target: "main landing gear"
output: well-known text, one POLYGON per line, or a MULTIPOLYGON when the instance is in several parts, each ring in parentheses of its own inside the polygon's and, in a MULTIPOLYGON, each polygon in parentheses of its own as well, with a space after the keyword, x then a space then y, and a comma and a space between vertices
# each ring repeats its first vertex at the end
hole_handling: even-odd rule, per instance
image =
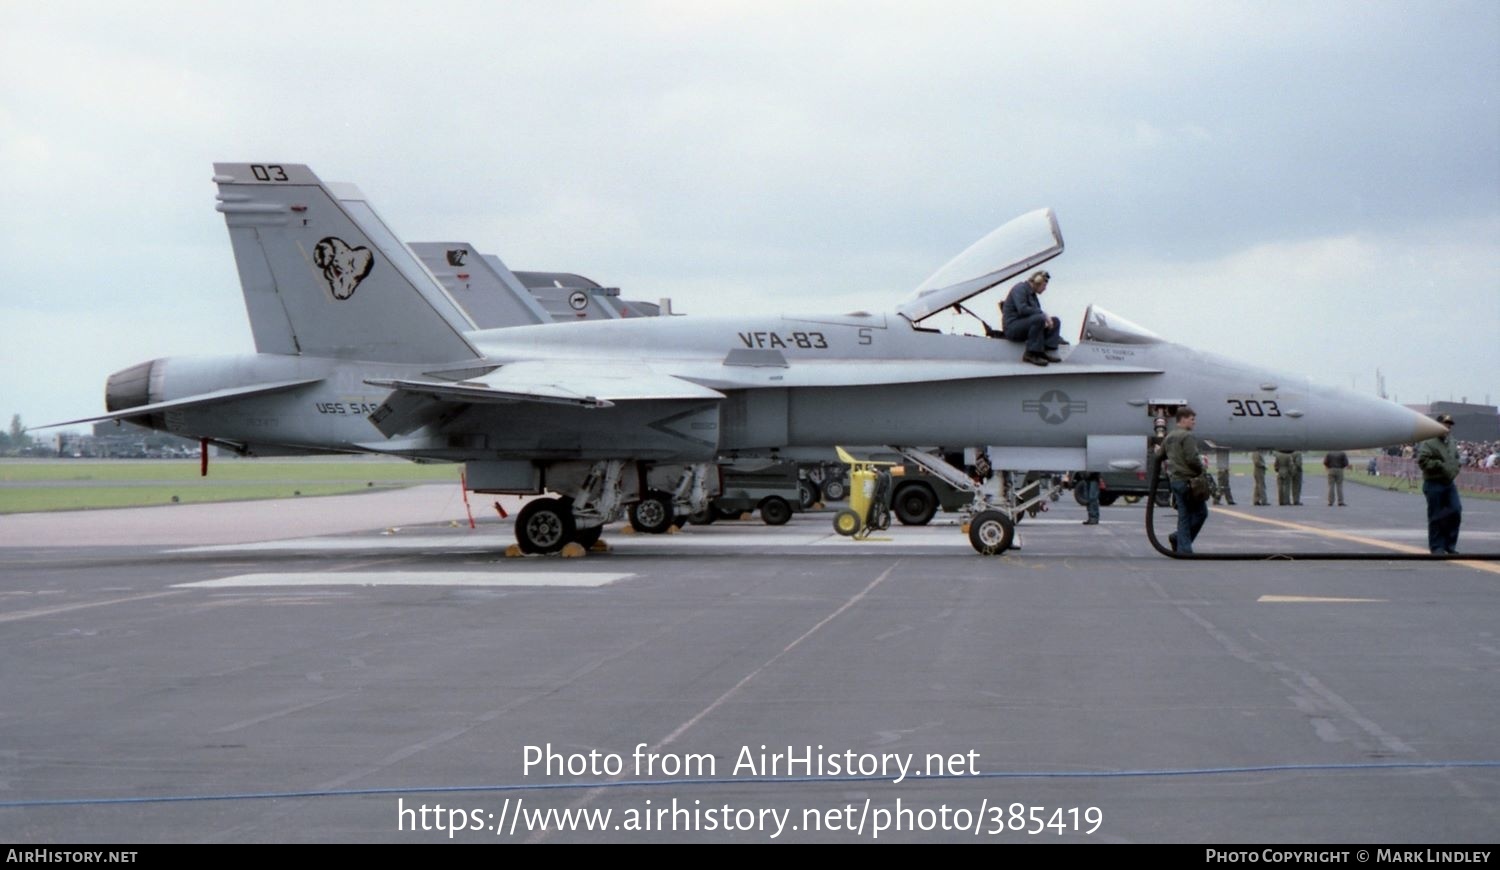
MULTIPOLYGON (((542 554, 559 552, 570 540, 575 538, 578 532, 573 515, 572 500, 560 498, 542 498, 529 501, 518 514, 515 525, 516 538, 521 551, 528 554, 542 554)), ((592 529, 596 540, 602 526, 592 529)))
POLYGON ((647 490, 639 499, 627 506, 621 482, 628 463, 617 460, 594 462, 581 477, 576 488, 564 488, 568 495, 533 499, 517 515, 515 529, 517 545, 523 554, 546 554, 560 552, 570 542, 589 550, 599 540, 604 526, 626 514, 635 531, 651 534, 664 533, 672 527, 677 517, 707 510, 709 503, 709 475, 715 471, 707 462, 673 467, 659 467, 651 472, 667 488, 647 490))

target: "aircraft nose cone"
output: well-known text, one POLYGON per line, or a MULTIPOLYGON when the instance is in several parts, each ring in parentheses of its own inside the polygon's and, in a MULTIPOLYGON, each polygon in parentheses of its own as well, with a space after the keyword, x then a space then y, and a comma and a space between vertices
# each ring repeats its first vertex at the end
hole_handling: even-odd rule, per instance
POLYGON ((1418 415, 1414 429, 1412 441, 1421 441, 1441 436, 1449 431, 1446 426, 1426 416, 1418 415))
POLYGON ((1446 428, 1429 417, 1389 400, 1336 387, 1313 385, 1310 389, 1309 405, 1319 412, 1307 417, 1307 428, 1304 435, 1309 445, 1334 449, 1354 449, 1368 447, 1382 447, 1426 440, 1444 433, 1446 428))

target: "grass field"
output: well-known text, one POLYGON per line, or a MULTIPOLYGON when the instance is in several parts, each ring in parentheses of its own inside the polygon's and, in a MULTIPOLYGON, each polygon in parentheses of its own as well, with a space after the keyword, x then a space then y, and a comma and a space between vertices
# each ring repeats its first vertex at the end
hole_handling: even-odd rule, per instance
POLYGON ((454 464, 416 464, 399 460, 352 458, 282 460, 212 459, 208 477, 200 477, 198 460, 0 460, 0 514, 13 513, 282 498, 340 494, 425 483, 458 483, 461 466, 454 464))

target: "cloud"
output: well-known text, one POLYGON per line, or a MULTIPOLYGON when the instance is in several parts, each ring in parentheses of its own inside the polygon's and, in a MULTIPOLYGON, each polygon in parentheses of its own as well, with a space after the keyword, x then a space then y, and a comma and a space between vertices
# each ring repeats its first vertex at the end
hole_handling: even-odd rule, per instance
POLYGON ((1376 368, 1384 372, 1389 390, 1408 403, 1464 395, 1473 401, 1500 399, 1495 373, 1500 365, 1500 250, 1492 243, 1500 234, 1500 217, 1416 226, 1403 233, 1354 233, 1288 242, 1260 243, 1215 259, 1178 261, 1148 258, 1085 263, 1085 273, 1069 283, 1065 265, 1054 269, 1053 306, 1065 295, 1081 319, 1077 304, 1086 299, 1122 314, 1169 339, 1213 350, 1244 361, 1307 374, 1325 382, 1373 391, 1376 368))
MULTIPOLYGON (((198 336, 239 305, 235 271, 208 178, 213 160, 308 162, 326 179, 357 182, 403 239, 465 239, 516 266, 579 271, 642 299, 671 294, 683 311, 869 307, 897 300, 956 252, 1004 220, 1042 205, 1057 209, 1070 247, 1053 296, 1061 306, 1081 286, 1136 288, 1119 312, 1150 323, 1163 277, 1173 279, 1172 302, 1213 289, 1197 331, 1219 342, 1214 306, 1261 313, 1271 292, 1352 308, 1388 287, 1417 283, 1437 256, 1460 272, 1429 292, 1480 321, 1499 281, 1491 257, 1444 248, 1439 239, 1466 226, 1490 232, 1500 212, 1500 4, 1457 1, 1415 11, 1407 3, 974 3, 431 3, 420 17, 396 2, 260 3, 248 11, 208 3, 0 4, 0 305, 82 323, 104 310, 146 356, 179 352, 158 323, 131 319, 143 299, 181 323, 203 311, 198 336)), ((1381 313, 1417 308, 1390 336, 1390 345, 1426 332, 1427 311, 1408 296, 1379 303, 1381 313)), ((1255 333, 1285 359, 1322 344, 1294 326, 1255 333)), ((1444 390, 1451 373, 1411 363, 1412 393, 1444 390)), ((0 323, 0 347, 26 343, 16 320, 0 323)), ((1453 342, 1484 341, 1480 333, 1457 331, 1453 342)), ((1448 237, 1466 250, 1478 236, 1448 237)))

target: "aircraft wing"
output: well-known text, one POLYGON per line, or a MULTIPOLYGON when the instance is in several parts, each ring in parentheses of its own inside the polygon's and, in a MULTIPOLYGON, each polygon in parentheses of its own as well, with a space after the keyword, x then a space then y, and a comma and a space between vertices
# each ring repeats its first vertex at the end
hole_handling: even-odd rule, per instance
POLYGON ((54 423, 32 428, 41 429, 80 423, 110 420, 125 420, 159 413, 208 405, 232 399, 241 399, 283 392, 319 383, 322 378, 310 378, 264 383, 245 387, 229 388, 177 399, 136 406, 101 415, 54 423))
POLYGON ((365 383, 394 390, 379 409, 368 418, 387 437, 411 432, 455 404, 532 402, 588 408, 607 408, 619 401, 660 400, 719 400, 725 394, 669 374, 658 372, 638 361, 591 361, 585 364, 550 361, 525 361, 510 363, 479 378, 457 381, 426 379, 368 379, 365 383))

